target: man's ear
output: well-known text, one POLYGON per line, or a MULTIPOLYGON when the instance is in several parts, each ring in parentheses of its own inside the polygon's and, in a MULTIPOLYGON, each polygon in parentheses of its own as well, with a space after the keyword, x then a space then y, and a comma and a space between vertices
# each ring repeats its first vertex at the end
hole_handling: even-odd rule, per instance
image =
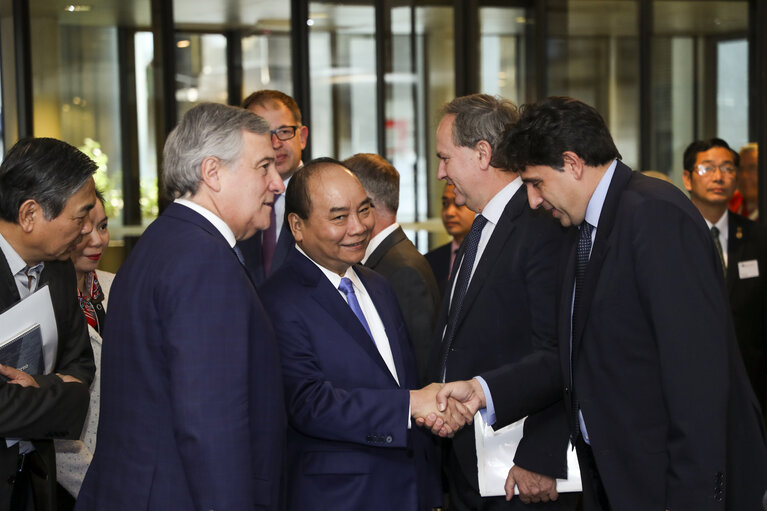
POLYGON ((214 156, 209 156, 202 161, 201 168, 201 178, 203 183, 214 192, 221 192, 221 178, 220 173, 224 167, 222 164, 220 159, 214 156))
POLYGON ((24 233, 31 233, 36 223, 45 219, 44 212, 41 205, 33 199, 28 199, 22 203, 19 210, 18 222, 24 233))
POLYGON ((309 132, 308 127, 306 126, 300 126, 298 129, 298 133, 300 144, 302 150, 305 149, 308 140, 309 132))
POLYGON ((683 170, 682 175, 682 177, 683 183, 687 191, 691 191, 692 189, 692 176, 691 172, 687 170, 683 170))
POLYGON ((487 170, 491 165, 492 153, 492 148, 489 142, 481 140, 476 144, 475 149, 477 152, 480 164, 480 168, 483 170, 487 170))
POLYGON ((296 241, 303 241, 303 232, 304 220, 295 213, 289 213, 287 218, 288 224, 293 236, 296 241))
POLYGON ((575 153, 571 151, 565 151, 563 154, 563 170, 571 174, 576 180, 580 180, 583 176, 585 165, 585 161, 575 153))

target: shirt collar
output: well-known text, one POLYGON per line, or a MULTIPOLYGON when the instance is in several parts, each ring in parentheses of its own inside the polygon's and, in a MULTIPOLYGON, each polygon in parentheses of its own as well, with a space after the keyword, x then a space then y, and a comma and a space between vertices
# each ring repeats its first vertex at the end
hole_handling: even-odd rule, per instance
POLYGON ((497 193, 486 205, 480 213, 490 222, 494 225, 498 223, 502 214, 508 203, 522 185, 522 179, 518 176, 497 193))
MULTIPOLYGON (((5 238, 0 233, 0 249, 5 257, 9 266, 12 275, 15 275, 26 270, 27 268, 27 264, 5 238)), ((32 271, 38 278, 44 266, 44 262, 41 262, 30 268, 32 271)))
POLYGON ((370 256, 375 250, 386 238, 390 234, 401 226, 396 222, 380 231, 376 236, 371 239, 366 249, 365 255, 360 264, 364 264, 370 256))
POLYGON ((704 218, 709 229, 710 230, 715 225, 719 231, 721 237, 726 240, 728 237, 728 232, 729 212, 730 211, 726 210, 725 211, 718 221, 715 224, 704 218))
POLYGON ((230 246, 230 247, 234 247, 236 243, 236 239, 233 232, 226 223, 219 217, 208 209, 190 200, 181 198, 177 198, 174 202, 187 207, 198 213, 211 223, 224 237, 230 246))
MULTIPOLYGON (((296 244, 295 248, 304 256, 317 266, 330 281, 334 288, 338 289, 342 278, 343 277, 319 264, 310 257, 296 244)), ((352 266, 349 266, 343 276, 349 278, 352 282, 355 288, 355 292, 360 291, 365 292, 364 288, 360 280, 352 266)))
POLYGON ((610 165, 602 177, 599 183, 594 191, 588 204, 585 216, 585 221, 596 228, 597 226, 610 184, 615 170, 617 166, 617 158, 610 165))

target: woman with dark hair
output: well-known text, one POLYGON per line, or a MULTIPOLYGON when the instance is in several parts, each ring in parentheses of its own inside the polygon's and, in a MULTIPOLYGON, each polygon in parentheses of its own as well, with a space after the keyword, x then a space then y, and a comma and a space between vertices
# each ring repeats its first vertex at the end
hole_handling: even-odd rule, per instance
POLYGON ((91 400, 87 418, 80 440, 55 440, 56 456, 57 480, 59 484, 59 511, 72 509, 91 460, 95 447, 99 408, 99 389, 102 334, 105 321, 108 296, 114 274, 96 269, 109 242, 108 220, 105 212, 103 195, 97 189, 96 194, 99 200, 89 214, 94 225, 92 231, 81 239, 72 252, 70 257, 75 267, 79 303, 88 324, 88 329, 96 366, 96 374, 91 390, 91 400))

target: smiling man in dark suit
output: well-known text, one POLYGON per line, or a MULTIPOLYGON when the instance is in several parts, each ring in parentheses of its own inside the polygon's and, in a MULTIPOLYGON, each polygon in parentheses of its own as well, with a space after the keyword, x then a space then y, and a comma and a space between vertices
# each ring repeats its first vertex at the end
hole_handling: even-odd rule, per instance
MULTIPOLYGON (((554 269, 563 238, 563 232, 545 215, 530 209, 525 188, 517 173, 496 162, 496 152, 505 128, 517 120, 517 109, 511 102, 486 95, 476 94, 455 99, 446 105, 436 136, 437 155, 440 160, 438 176, 454 186, 456 204, 464 205, 478 214, 458 254, 438 319, 430 363, 432 381, 448 381, 469 378, 518 360, 540 349, 552 350, 556 343, 555 303, 556 299, 554 269)), ((463 429, 449 442, 445 464, 450 485, 451 509, 466 510, 524 509, 528 502, 546 502, 537 506, 543 509, 574 509, 575 495, 562 495, 556 503, 547 501, 557 499, 555 478, 566 477, 567 425, 561 400, 548 409, 528 417, 524 437, 515 455, 514 477, 520 488, 521 497, 508 502, 502 497, 482 497, 479 492, 474 428, 463 429)), ((490 411, 487 423, 494 422, 490 411)))
POLYGON ((111 289, 109 320, 105 326, 101 379, 101 403, 97 448, 77 500, 77 511, 200 510, 279 510, 285 422, 278 349, 268 318, 234 244, 267 227, 275 194, 285 191, 276 170, 268 125, 263 118, 240 108, 203 102, 187 112, 165 142, 162 183, 174 202, 148 227, 117 275, 111 289))
POLYGON ((78 305, 74 269, 69 259, 70 252, 83 236, 91 232, 93 227, 89 214, 96 201, 93 174, 97 167, 88 157, 71 145, 53 138, 22 139, 8 152, 0 167, 0 312, 5 310, 48 284, 56 321, 58 344, 52 373, 29 375, 9 366, 0 366, 0 373, 11 381, 0 383, 0 437, 0 489, 0 511, 54 510, 56 503, 56 475, 53 438, 78 439, 86 416, 89 399, 88 388, 92 381, 95 369, 87 329, 78 305), (12 438, 30 439, 18 442, 12 438))
MULTIPOLYGON (((357 178, 337 161, 322 158, 309 163, 294 175, 286 193, 286 219, 298 244, 285 263, 261 288, 280 343, 289 424, 288 439, 288 510, 377 510, 424 511, 438 506, 442 498, 430 435, 410 421, 436 411, 436 384, 417 391, 418 385, 415 360, 396 297, 384 277, 358 264, 364 255, 374 223, 370 199, 357 178)), ((456 430, 467 418, 450 410, 447 419, 456 430)))
POLYGON ((740 156, 722 139, 695 140, 685 149, 683 179, 693 203, 702 214, 720 250, 726 278, 727 289, 737 338, 746 369, 763 412, 767 403, 767 272, 767 233, 762 226, 744 216, 728 211, 728 201, 732 198, 735 188, 740 156))
MULTIPOLYGON (((594 108, 572 98, 554 97, 524 108, 520 121, 506 133, 503 150, 511 166, 519 171, 527 186, 530 206, 548 209, 565 226, 573 226, 561 258, 563 276, 559 307, 560 388, 564 390, 572 437, 578 452, 584 487, 584 509, 624 511, 670 510, 727 511, 759 510, 767 484, 767 449, 758 405, 743 369, 728 308, 721 263, 708 228, 693 204, 674 185, 634 172, 623 163, 602 117, 594 108)), ((548 374, 519 371, 512 365, 486 379, 501 424, 516 420, 528 407, 547 402, 533 395, 558 384, 548 374)), ((477 380, 447 385, 440 398, 451 395, 481 408, 487 397, 477 380)))

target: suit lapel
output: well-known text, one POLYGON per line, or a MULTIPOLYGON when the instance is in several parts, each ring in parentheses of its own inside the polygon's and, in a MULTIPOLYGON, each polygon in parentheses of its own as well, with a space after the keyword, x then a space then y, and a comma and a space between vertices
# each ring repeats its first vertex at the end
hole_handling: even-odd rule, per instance
POLYGON ((526 186, 521 186, 507 204, 482 254, 479 262, 469 284, 463 303, 460 315, 457 319, 459 324, 463 321, 483 287, 495 264, 508 264, 500 256, 506 244, 511 242, 512 235, 515 229, 515 221, 522 213, 527 203, 526 186))
MULTIPOLYGON (((404 363, 404 354, 402 351, 403 343, 396 328, 386 328, 387 325, 397 325, 398 318, 397 312, 386 306, 386 296, 383 288, 371 283, 361 270, 357 272, 369 294, 385 328, 395 366, 396 371, 399 378, 399 385, 404 389, 408 383, 407 377, 410 373, 406 369, 404 363)), ((387 373, 391 375, 391 373, 380 355, 377 348, 375 348, 377 357, 383 364, 386 369, 387 373)), ((392 381, 396 384, 396 380, 392 377, 392 381)))
POLYGON ((590 310, 599 276, 600 269, 610 248, 610 238, 621 196, 632 175, 632 171, 619 161, 614 172, 600 215, 590 258, 587 265, 584 277, 584 284, 582 292, 579 296, 579 308, 577 316, 577 323, 574 327, 573 338, 573 351, 576 355, 590 310))
POLYGON ((20 297, 15 281, 7 261, 1 250, 0 253, 0 313, 19 301, 20 297))
MULTIPOLYGON (((387 374, 391 375, 388 367, 381 356, 374 342, 370 337, 348 304, 316 265, 310 259, 295 250, 289 257, 296 258, 295 267, 301 275, 304 285, 308 287, 312 297, 341 327, 387 374)), ((366 283, 366 289, 371 292, 366 283)))
POLYGON ((295 242, 291 231, 287 223, 285 221, 282 226, 273 257, 272 266, 272 273, 281 266, 294 246, 295 242))
POLYGON ((561 363, 566 382, 571 381, 570 370, 570 366, 571 350, 570 345, 572 324, 571 319, 571 311, 573 300, 573 293, 575 278, 575 266, 576 252, 579 234, 578 228, 570 228, 567 233, 565 244, 565 248, 562 253, 563 260, 561 262, 560 267, 564 269, 562 283, 561 295, 559 305, 559 338, 561 346, 567 347, 567 349, 561 349, 561 363))
POLYGON ((743 231, 742 222, 733 213, 729 213, 728 226, 728 240, 727 245, 728 264, 726 276, 726 280, 728 296, 732 297, 738 278, 737 262, 743 259, 742 253, 744 248, 743 239, 743 231))

